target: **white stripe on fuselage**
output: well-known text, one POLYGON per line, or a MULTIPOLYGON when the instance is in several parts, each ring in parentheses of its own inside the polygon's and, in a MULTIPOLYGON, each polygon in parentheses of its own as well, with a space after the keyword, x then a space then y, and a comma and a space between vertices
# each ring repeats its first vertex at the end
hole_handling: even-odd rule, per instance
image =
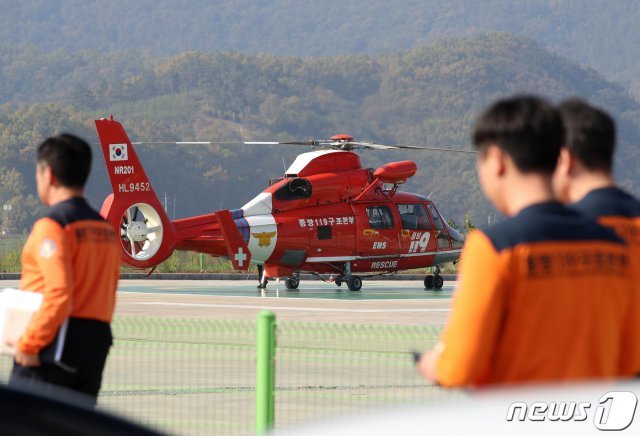
POLYGON ((251 255, 251 262, 261 264, 268 260, 275 248, 277 241, 277 227, 275 219, 272 213, 272 194, 263 192, 247 203, 242 209, 244 217, 249 226, 250 237, 247 245, 251 255))
POLYGON ((374 255, 376 256, 357 256, 313 257, 308 257, 304 262, 312 263, 335 262, 376 259, 391 258, 405 258, 423 256, 438 255, 436 254, 460 253, 462 250, 450 250, 446 251, 441 251, 420 253, 402 254, 374 255))

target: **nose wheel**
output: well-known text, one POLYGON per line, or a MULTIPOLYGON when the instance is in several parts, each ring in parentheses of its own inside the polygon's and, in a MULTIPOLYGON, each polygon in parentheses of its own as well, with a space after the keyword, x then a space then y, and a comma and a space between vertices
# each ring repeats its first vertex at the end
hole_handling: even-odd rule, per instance
POLYGON ((443 286, 444 280, 440 275, 440 271, 439 267, 436 267, 433 275, 430 274, 425 276, 424 285, 426 289, 430 289, 441 290, 443 286))

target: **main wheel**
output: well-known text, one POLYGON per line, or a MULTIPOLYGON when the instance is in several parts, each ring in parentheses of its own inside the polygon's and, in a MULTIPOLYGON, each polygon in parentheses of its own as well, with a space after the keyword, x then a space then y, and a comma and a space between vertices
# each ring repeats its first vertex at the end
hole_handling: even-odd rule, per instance
POLYGON ((338 287, 342 287, 341 286, 343 282, 343 279, 339 277, 337 277, 338 278, 335 278, 334 282, 338 287))
POLYGON ((358 276, 353 275, 355 276, 350 276, 347 280, 347 285, 350 291, 360 291, 360 290, 362 286, 362 279, 358 276))
POLYGON ((435 275, 433 279, 433 287, 438 290, 441 290, 443 286, 443 278, 439 275, 435 275))
POLYGON ((299 284, 299 279, 298 279, 294 277, 289 277, 291 278, 286 278, 284 282, 285 284, 286 289, 294 290, 298 288, 299 284))
POLYGON ((426 275, 424 281, 424 285, 426 289, 433 289, 434 285, 434 279, 433 275, 426 275))

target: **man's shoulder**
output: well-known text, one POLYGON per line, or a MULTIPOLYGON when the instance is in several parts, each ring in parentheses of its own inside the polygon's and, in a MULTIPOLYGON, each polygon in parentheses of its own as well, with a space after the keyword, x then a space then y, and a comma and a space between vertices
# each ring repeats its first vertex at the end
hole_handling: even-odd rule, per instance
POLYGON ((58 203, 51 207, 45 215, 44 218, 48 218, 56 222, 63 228, 77 221, 104 221, 100 214, 89 205, 83 197, 75 197, 74 198, 58 203))
POLYGON ((515 216, 504 220, 488 228, 484 232, 498 252, 524 244, 530 244, 542 242, 558 242, 603 241, 619 243, 623 243, 621 239, 611 230, 600 225, 593 219, 575 210, 554 202, 535 205, 525 209, 515 216))
POLYGON ((640 218, 640 201, 629 193, 617 187, 610 187, 606 188, 598 189, 592 191, 581 200, 575 203, 572 207, 595 218, 608 217, 617 217, 640 218))

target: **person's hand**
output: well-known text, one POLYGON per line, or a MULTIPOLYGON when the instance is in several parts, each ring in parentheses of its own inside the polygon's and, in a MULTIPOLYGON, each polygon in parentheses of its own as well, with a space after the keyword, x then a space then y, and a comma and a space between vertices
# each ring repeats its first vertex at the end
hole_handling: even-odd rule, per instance
POLYGON ((443 345, 440 341, 434 348, 433 350, 421 354, 419 358, 416 362, 416 366, 419 373, 426 379, 432 382, 437 382, 437 373, 436 369, 438 361, 443 350, 443 345))
POLYGON ((416 363, 417 368, 419 373, 425 378, 429 381, 434 382, 436 381, 436 367, 438 355, 432 350, 425 353, 422 353, 419 360, 416 363))
POLYGON ((14 359, 16 363, 22 366, 29 367, 37 367, 41 365, 40 359, 38 354, 31 354, 23 352, 17 349, 14 359))

